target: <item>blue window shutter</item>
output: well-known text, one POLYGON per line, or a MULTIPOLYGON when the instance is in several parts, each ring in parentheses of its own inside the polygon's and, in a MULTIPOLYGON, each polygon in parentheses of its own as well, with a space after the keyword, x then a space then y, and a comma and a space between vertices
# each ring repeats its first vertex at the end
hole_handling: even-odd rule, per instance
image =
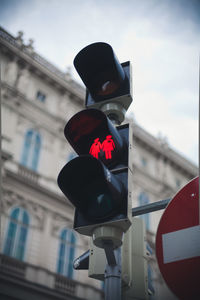
POLYGON ((23 260, 24 259, 25 245, 27 234, 27 228, 26 228, 22 226, 20 228, 18 241, 16 251, 15 257, 20 260, 23 260))
POLYGON ((67 229, 63 229, 65 230, 62 230, 61 235, 61 240, 66 241, 67 233, 67 229))
POLYGON ((12 212, 10 216, 10 220, 9 221, 7 234, 5 242, 4 249, 3 253, 7 255, 12 256, 20 260, 23 260, 24 258, 26 242, 27 238, 29 221, 29 217, 27 213, 24 209, 20 208, 15 208, 12 212))
POLYGON ((73 263, 75 251, 75 241, 76 241, 74 233, 70 230, 64 229, 61 231, 59 245, 58 259, 57 264, 57 272, 70 278, 74 277, 73 276, 73 263))
POLYGON ((40 153, 41 145, 41 138, 39 134, 37 133, 35 133, 34 139, 33 150, 32 159, 31 166, 31 170, 32 168, 35 172, 37 170, 38 166, 39 157, 40 153))
POLYGON ((66 248, 64 243, 62 241, 60 244, 59 258, 58 261, 58 268, 57 272, 61 274, 63 274, 64 266, 65 251, 65 247, 66 248))
POLYGON ((17 225, 11 221, 10 221, 7 235, 5 244, 3 253, 6 255, 11 256, 12 254, 13 249, 14 245, 14 241, 16 233, 17 225))
POLYGON ((61 274, 65 273, 64 272, 64 264, 66 248, 66 244, 65 246, 66 240, 67 230, 65 229, 61 231, 60 237, 59 252, 57 268, 57 272, 61 274))
POLYGON ((24 256, 26 242, 27 236, 28 231, 29 219, 27 212, 24 210, 23 209, 22 216, 22 224, 20 225, 19 232, 19 236, 16 250, 16 254, 15 257, 21 260, 23 260, 24 256))
POLYGON ((28 214, 24 209, 23 214, 23 218, 22 223, 26 225, 29 225, 29 218, 28 214))
POLYGON ((15 208, 12 212, 10 216, 10 218, 6 240, 4 247, 4 249, 3 253, 9 256, 12 256, 12 254, 14 247, 14 242, 16 234, 17 228, 17 224, 13 221, 18 219, 20 210, 19 208, 15 208))
POLYGON ((27 166, 28 162, 28 158, 30 153, 32 140, 33 132, 32 130, 28 130, 25 135, 23 148, 21 160, 21 164, 25 166, 27 166))
POLYGON ((69 256, 68 273, 67 276, 70 278, 74 277, 73 276, 73 264, 75 253, 75 240, 76 242, 75 236, 73 232, 71 232, 71 239, 70 243, 69 256))

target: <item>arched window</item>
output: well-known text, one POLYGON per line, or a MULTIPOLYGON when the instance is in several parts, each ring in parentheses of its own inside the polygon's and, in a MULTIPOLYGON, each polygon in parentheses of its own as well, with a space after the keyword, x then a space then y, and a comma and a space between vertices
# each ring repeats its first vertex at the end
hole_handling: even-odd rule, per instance
POLYGON ((57 268, 57 272, 61 274, 70 278, 74 277, 73 276, 73 263, 75 255, 75 249, 76 239, 75 235, 73 231, 69 229, 64 229, 61 231, 59 245, 58 259, 57 268))
POLYGON ((21 164, 35 171, 37 171, 38 164, 40 151, 41 149, 41 138, 39 133, 38 132, 31 129, 27 131, 25 135, 23 148, 21 160, 21 164))
MULTIPOLYGON (((147 194, 143 192, 141 192, 138 198, 139 204, 139 206, 145 205, 149 203, 149 198, 147 194)), ((143 218, 146 225, 146 229, 148 229, 149 231, 150 227, 149 213, 145 214, 140 216, 143 218)))
POLYGON ((5 238, 4 251, 2 252, 6 255, 14 257, 20 260, 24 260, 25 249, 26 245, 28 231, 29 223, 29 216, 27 212, 22 208, 17 208, 13 209, 10 215, 10 219, 8 225, 7 234, 5 238))

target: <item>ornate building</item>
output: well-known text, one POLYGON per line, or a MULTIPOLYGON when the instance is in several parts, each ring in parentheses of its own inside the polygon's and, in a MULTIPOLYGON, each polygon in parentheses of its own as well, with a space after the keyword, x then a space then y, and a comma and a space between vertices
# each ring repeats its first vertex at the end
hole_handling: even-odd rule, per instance
MULTIPOLYGON (((69 74, 65 74, 35 52, 31 40, 28 46, 24 44, 22 31, 16 38, 0 27, 1 88, 2 110, 2 145, 1 158, 2 162, 1 247, 0 296, 4 299, 27 299, 31 294, 33 299, 103 299, 102 285, 99 281, 89 278, 86 271, 74 271, 72 265, 73 259, 88 250, 88 238, 73 231, 73 205, 63 197, 56 183, 57 175, 66 162, 73 158, 75 154, 64 137, 63 129, 69 118, 84 107, 84 89, 73 80, 69 74)), ((134 181, 134 196, 133 207, 171 197, 184 185, 198 174, 197 167, 174 151, 162 140, 155 138, 138 125, 134 123, 133 131, 134 155, 133 159, 134 181)), ((152 269, 149 275, 155 290, 155 299, 166 299, 162 295, 170 293, 165 286, 157 267, 154 251, 155 233, 162 211, 142 215, 146 223, 148 243, 152 250, 150 261, 152 269)))

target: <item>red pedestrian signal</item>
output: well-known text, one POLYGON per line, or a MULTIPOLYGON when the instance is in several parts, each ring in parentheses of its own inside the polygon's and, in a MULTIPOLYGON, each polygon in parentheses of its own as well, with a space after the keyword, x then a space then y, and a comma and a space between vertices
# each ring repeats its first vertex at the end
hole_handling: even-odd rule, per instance
POLYGON ((124 138, 120 133, 121 131, 115 128, 111 121, 107 118, 105 114, 99 110, 95 109, 86 109, 76 114, 70 119, 66 125, 64 130, 65 136, 78 155, 86 155, 90 154, 97 159, 101 160, 107 167, 112 168, 116 165, 120 163, 123 165, 127 165, 128 157, 128 151, 127 138, 124 138))
POLYGON ((101 142, 100 143, 99 138, 96 138, 94 141, 94 142, 90 148, 89 154, 91 154, 93 156, 98 159, 100 157, 98 157, 102 147, 101 142))
POLYGON ((106 138, 102 144, 102 149, 105 153, 105 158, 108 159, 112 159, 112 151, 114 150, 115 146, 114 142, 111 135, 107 135, 106 138))
POLYGON ((98 159, 101 152, 103 152, 105 156, 105 159, 112 159, 112 152, 115 148, 115 146, 114 142, 112 138, 112 135, 107 135, 105 140, 104 140, 102 144, 99 140, 99 138, 96 138, 90 148, 90 149, 89 153, 93 156, 98 159))

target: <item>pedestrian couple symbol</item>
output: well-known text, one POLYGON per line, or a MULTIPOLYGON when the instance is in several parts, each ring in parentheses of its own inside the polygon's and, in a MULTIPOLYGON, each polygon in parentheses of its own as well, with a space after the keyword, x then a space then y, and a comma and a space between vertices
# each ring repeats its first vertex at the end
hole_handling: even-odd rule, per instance
POLYGON ((94 156, 94 157, 98 159, 98 156, 101 150, 105 152, 105 158, 108 159, 112 159, 112 153, 110 153, 114 150, 115 146, 114 142, 111 135, 107 135, 105 140, 101 143, 98 138, 95 139, 90 149, 89 153, 94 156))

